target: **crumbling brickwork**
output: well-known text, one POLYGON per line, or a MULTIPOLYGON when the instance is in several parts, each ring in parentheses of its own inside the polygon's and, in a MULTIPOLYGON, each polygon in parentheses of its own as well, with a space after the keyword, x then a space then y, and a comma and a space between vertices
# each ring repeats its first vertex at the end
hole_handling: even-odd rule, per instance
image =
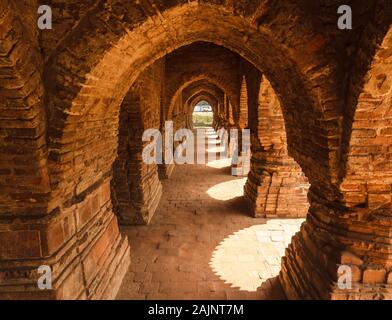
POLYGON ((390 220, 391 213, 390 192, 390 169, 388 127, 389 123, 388 116, 391 105, 390 61, 391 51, 391 17, 384 14, 389 11, 381 1, 373 12, 374 15, 361 35, 359 50, 353 58, 348 99, 345 109, 345 120, 342 141, 342 152, 341 156, 344 161, 339 169, 341 182, 339 186, 341 198, 334 203, 326 201, 326 197, 311 188, 309 195, 310 207, 306 222, 299 233, 295 236, 282 261, 281 281, 289 298, 294 299, 392 299, 391 286, 390 233, 391 229, 390 220), (336 268, 341 265, 348 265, 352 271, 353 284, 351 289, 340 289, 336 281, 340 275, 336 268), (297 270, 312 270, 317 271, 311 275, 297 270))
MULTIPOLYGON (((37 30, 36 7, 43 2, 0 0, 0 258, 0 298, 100 299, 114 297, 129 263, 130 251, 127 239, 119 233, 116 213, 123 222, 149 222, 161 191, 155 166, 144 166, 140 160, 141 141, 135 141, 146 127, 163 128, 164 120, 175 120, 175 127, 188 126, 192 107, 201 97, 209 99, 214 108, 214 128, 248 128, 252 130, 252 168, 244 192, 254 214, 270 216, 305 216, 307 207, 306 192, 309 183, 309 209, 300 232, 296 234, 283 259, 280 280, 287 296, 292 299, 391 299, 391 122, 391 16, 385 1, 345 1, 352 6, 355 22, 353 31, 340 31, 336 26, 338 1, 245 1, 154 1, 72 1, 52 0, 47 3, 53 7, 54 30, 37 30), (340 264, 351 265, 354 275, 354 289, 342 291, 336 285, 340 264), (53 290, 41 291, 36 286, 39 265, 49 265, 53 271, 53 290), (262 74, 263 80, 259 96, 256 89, 262 74)), ((160 177, 169 177, 173 166, 160 166, 160 177)))
POLYGON ((257 112, 257 119, 254 123, 256 126, 253 131, 251 144, 252 148, 252 152, 251 169, 245 189, 245 194, 253 214, 256 216, 275 217, 305 217, 308 211, 307 193, 308 189, 308 182, 299 166, 288 154, 286 133, 285 126, 280 103, 271 86, 267 79, 264 76, 260 84, 258 105, 257 112))

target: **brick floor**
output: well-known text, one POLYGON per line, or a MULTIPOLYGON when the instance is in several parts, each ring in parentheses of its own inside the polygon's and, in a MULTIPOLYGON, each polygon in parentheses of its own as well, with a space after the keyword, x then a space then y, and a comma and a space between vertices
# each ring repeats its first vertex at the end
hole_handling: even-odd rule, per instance
POLYGON ((242 196, 245 179, 231 176, 229 162, 224 160, 218 160, 205 165, 178 165, 171 178, 163 182, 164 194, 157 210, 149 226, 122 227, 122 232, 128 235, 132 253, 132 262, 116 299, 277 299, 285 299, 277 276, 280 269, 280 260, 293 234, 298 231, 303 219, 270 220, 250 217, 242 196))

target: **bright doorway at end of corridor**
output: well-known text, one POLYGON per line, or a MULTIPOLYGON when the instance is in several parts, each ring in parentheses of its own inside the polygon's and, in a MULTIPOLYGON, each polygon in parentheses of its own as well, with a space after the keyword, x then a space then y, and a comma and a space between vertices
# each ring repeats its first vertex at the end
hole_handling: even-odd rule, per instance
POLYGON ((204 101, 200 101, 195 107, 193 113, 193 123, 194 127, 211 127, 213 123, 213 113, 211 105, 208 102, 204 101))

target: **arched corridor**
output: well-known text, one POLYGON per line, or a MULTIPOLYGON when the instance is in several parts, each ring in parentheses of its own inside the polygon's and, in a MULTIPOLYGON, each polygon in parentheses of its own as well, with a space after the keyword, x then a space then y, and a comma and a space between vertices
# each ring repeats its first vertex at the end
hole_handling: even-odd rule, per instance
POLYGON ((341 28, 341 1, 202 0, 85 1, 41 0, 22 1, 0 0, 0 299, 151 299, 156 298, 287 299, 392 299, 392 73, 392 17, 390 4, 385 0, 347 1, 352 21, 350 28, 341 28), (195 108, 203 100, 211 107, 209 123, 196 123, 193 115, 195 108), (350 271, 342 285, 342 268, 350 271), (41 8, 51 9, 42 21, 41 8))
POLYGON ((281 258, 284 254, 284 248, 288 245, 293 234, 298 231, 303 219, 279 219, 253 218, 249 215, 243 195, 243 190, 246 178, 230 176, 230 159, 221 159, 202 165, 197 164, 178 166, 169 180, 163 182, 163 196, 159 206, 149 226, 125 227, 121 229, 128 237, 131 248, 135 248, 131 256, 131 264, 118 295, 117 299, 231 299, 286 299, 278 279, 281 258))

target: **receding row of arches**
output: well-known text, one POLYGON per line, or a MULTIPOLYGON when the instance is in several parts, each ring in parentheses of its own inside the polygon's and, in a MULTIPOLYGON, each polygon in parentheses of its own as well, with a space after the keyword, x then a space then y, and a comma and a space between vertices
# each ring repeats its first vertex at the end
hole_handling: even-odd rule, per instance
POLYGON ((119 231, 117 219, 123 224, 149 223, 162 194, 161 179, 170 177, 174 164, 146 165, 141 159, 143 131, 152 127, 165 132, 165 120, 172 120, 175 128, 191 128, 193 107, 203 99, 212 106, 215 129, 249 128, 251 132, 251 166, 244 192, 252 214, 268 216, 307 216, 306 221, 287 250, 282 262, 280 280, 288 298, 324 299, 391 298, 391 148, 390 122, 391 96, 391 20, 382 1, 369 1, 369 5, 352 4, 362 17, 355 36, 336 34, 334 5, 312 5, 301 2, 280 4, 263 1, 194 2, 180 1, 176 4, 103 1, 92 9, 79 8, 82 19, 73 23, 65 34, 41 35, 20 15, 21 5, 7 0, 0 3, 1 28, 0 95, 3 99, 0 114, 1 126, 0 267, 4 274, 0 290, 0 297, 9 298, 96 299, 114 297, 129 263, 131 247, 119 231), (53 290, 42 291, 36 288, 37 266, 49 264, 53 271, 53 290), (337 286, 338 266, 346 263, 355 270, 354 289, 342 290, 337 286), (296 17, 283 22, 281 17, 296 17), (354 50, 340 51, 351 46, 354 50))
MULTIPOLYGON (((170 57, 158 61, 140 75, 122 103, 120 112, 119 145, 118 158, 115 162, 112 186, 113 198, 117 207, 116 211, 123 223, 136 224, 149 222, 157 206, 162 191, 158 176, 159 171, 164 172, 166 167, 143 164, 141 153, 148 142, 143 143, 142 137, 145 130, 153 128, 157 129, 164 128, 167 121, 173 121, 173 132, 182 129, 193 129, 193 111, 197 103, 203 100, 208 100, 213 112, 213 126, 216 130, 223 129, 228 132, 234 128, 242 130, 250 127, 253 134, 252 167, 250 179, 246 187, 246 194, 252 213, 257 216, 302 217, 306 215, 308 207, 307 200, 308 182, 297 163, 288 154, 285 124, 279 100, 268 80, 258 71, 244 61, 237 63, 233 68, 233 59, 242 59, 231 52, 227 54, 227 50, 212 44, 200 42, 181 49, 179 54, 175 51, 172 55, 180 60, 170 57), (223 66, 230 69, 221 72, 219 83, 208 77, 208 73, 214 73, 216 65, 215 57, 218 57, 223 66), (188 63, 201 74, 194 78, 194 70, 188 70, 188 63), (223 83, 230 83, 239 92, 233 93, 235 89, 229 89, 223 83), (189 57, 197 56, 196 60, 200 60, 199 54, 204 54, 202 61, 198 62, 189 57), (161 82, 168 84, 169 89, 162 91, 161 82), (169 105, 165 108, 161 101, 168 101, 169 105), (172 65, 179 71, 173 72, 172 65), (212 59, 206 52, 213 54, 212 59), (230 56, 225 60, 224 55, 230 56)), ((238 174, 246 176, 250 170, 244 171, 239 170, 238 174)), ((163 174, 160 178, 171 176, 163 174)))

